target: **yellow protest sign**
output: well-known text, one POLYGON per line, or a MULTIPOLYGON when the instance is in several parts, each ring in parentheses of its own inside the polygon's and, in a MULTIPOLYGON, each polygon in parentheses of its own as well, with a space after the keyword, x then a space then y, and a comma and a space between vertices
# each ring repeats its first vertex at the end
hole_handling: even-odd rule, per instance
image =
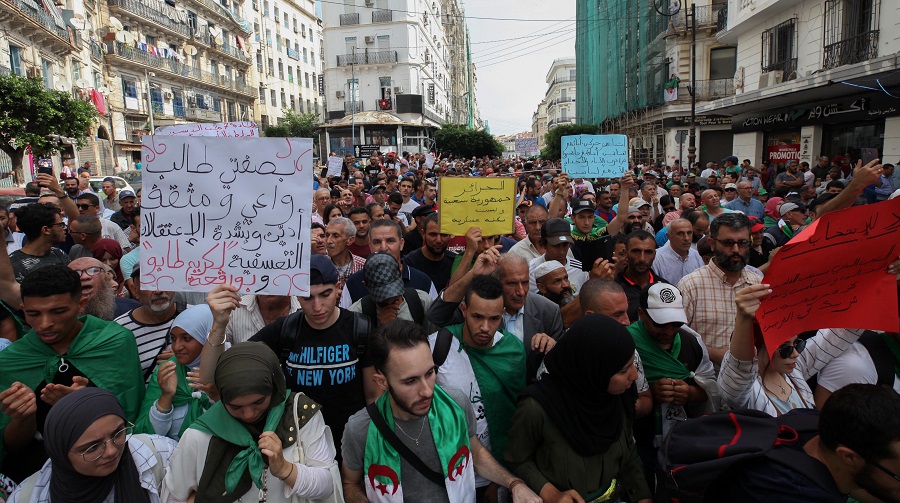
POLYGON ((514 230, 516 182, 514 178, 489 178, 469 177, 463 178, 439 178, 439 209, 441 234, 464 235, 470 227, 477 226, 481 228, 483 236, 511 234, 514 230))

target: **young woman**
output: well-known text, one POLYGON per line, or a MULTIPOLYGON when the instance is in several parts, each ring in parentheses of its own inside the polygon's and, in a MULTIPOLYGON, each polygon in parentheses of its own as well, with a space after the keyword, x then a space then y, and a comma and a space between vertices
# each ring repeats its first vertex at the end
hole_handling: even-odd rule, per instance
POLYGON ((632 431, 637 393, 633 384, 638 375, 634 362, 635 345, 631 336, 621 324, 609 317, 593 314, 579 318, 544 360, 548 373, 524 391, 512 420, 505 457, 513 472, 546 502, 569 501, 620 501, 616 497, 624 488, 631 501, 642 503, 650 501, 651 495, 643 474, 641 462, 634 445, 632 431))
POLYGON ((200 355, 213 323, 213 317, 207 304, 202 304, 191 307, 179 314, 172 323, 169 334, 174 356, 157 367, 151 377, 135 426, 135 431, 143 433, 153 433, 171 438, 177 441, 188 427, 211 406, 210 398, 202 391, 197 391, 201 388, 192 377, 200 363, 200 355))
POLYGON ((303 395, 299 396, 295 407, 295 397, 286 392, 286 384, 278 358, 265 344, 245 341, 224 352, 216 364, 214 382, 222 398, 185 431, 174 454, 165 481, 163 493, 166 503, 185 503, 194 495, 197 502, 289 502, 293 495, 314 500, 327 499, 340 490, 340 479, 337 473, 334 444, 319 412, 320 406, 303 395), (298 441, 302 447, 303 460, 297 446, 298 441))
POLYGON ((729 351, 724 356, 718 379, 718 388, 724 404, 733 408, 748 408, 763 411, 773 416, 780 415, 797 408, 815 408, 813 393, 806 382, 823 368, 835 357, 843 353, 865 331, 854 329, 821 329, 809 340, 800 339, 796 336, 777 347, 770 360, 761 335, 754 319, 761 298, 771 292, 767 283, 747 287, 738 291, 735 298, 737 313, 729 351))
POLYGON ((343 217, 344 215, 341 209, 338 205, 334 204, 330 204, 325 208, 323 221, 326 226, 333 218, 343 217))
POLYGON ((44 442, 49 458, 39 472, 25 480, 12 494, 7 503, 159 503, 161 486, 167 464, 176 444, 173 440, 155 435, 132 436, 132 425, 126 421, 124 411, 113 394, 96 387, 87 387, 68 394, 57 402, 47 415, 44 433, 44 442))
POLYGON ((124 290, 124 277, 120 265, 120 260, 124 254, 120 244, 114 240, 105 238, 97 241, 93 249, 93 257, 107 265, 112 269, 115 275, 115 280, 117 284, 116 295, 121 297, 124 290))

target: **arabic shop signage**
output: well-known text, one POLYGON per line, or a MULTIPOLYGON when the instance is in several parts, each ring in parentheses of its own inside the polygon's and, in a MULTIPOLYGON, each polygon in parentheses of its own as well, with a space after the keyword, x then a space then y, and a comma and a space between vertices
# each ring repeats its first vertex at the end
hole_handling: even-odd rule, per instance
POLYGON ((900 115, 900 103, 881 93, 871 93, 871 94, 848 98, 839 98, 806 104, 790 109, 773 110, 736 115, 732 122, 732 130, 736 132, 797 129, 803 126, 817 124, 828 124, 874 120, 889 116, 900 115))
MULTIPOLYGON (((695 119, 695 126, 705 126, 728 125, 732 125, 732 118, 727 116, 709 115, 698 115, 695 119)), ((690 127, 691 117, 689 116, 678 116, 666 118, 663 119, 663 128, 690 127)))

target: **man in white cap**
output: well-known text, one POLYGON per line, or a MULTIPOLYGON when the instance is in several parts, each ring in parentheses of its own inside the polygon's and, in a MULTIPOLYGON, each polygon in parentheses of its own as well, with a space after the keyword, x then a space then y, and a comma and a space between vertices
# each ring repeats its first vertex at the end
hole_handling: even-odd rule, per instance
POLYGON ((575 299, 569 279, 566 267, 557 261, 553 260, 541 264, 536 268, 534 272, 538 293, 561 307, 575 299))
POLYGON ((635 341, 635 345, 642 362, 653 400, 653 410, 658 412, 636 420, 634 426, 634 434, 639 453, 645 466, 645 474, 649 474, 648 483, 652 488, 654 484, 652 475, 657 462, 655 436, 665 437, 672 424, 713 411, 718 393, 715 370, 701 336, 688 327, 681 294, 677 287, 661 282, 650 285, 642 290, 640 297, 639 320, 627 327, 635 341))

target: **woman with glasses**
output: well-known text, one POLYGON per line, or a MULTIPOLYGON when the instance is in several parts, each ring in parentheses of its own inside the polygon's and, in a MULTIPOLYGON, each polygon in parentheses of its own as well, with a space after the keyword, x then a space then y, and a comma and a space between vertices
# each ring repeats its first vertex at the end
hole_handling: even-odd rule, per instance
POLYGON ((214 382, 222 398, 197 420, 183 433, 166 475, 163 493, 165 503, 204 502, 288 502, 295 496, 320 501, 340 493, 340 477, 335 459, 336 453, 330 431, 325 424, 318 404, 302 394, 297 395, 287 392, 285 379, 277 356, 264 344, 256 342, 243 342, 224 352, 215 365, 214 382))
POLYGON ((65 396, 53 407, 47 417, 44 431, 45 445, 49 458, 39 472, 26 479, 12 494, 7 503, 159 503, 161 487, 166 467, 176 445, 173 440, 153 435, 132 435, 133 425, 126 421, 124 412, 115 396, 107 391, 91 387, 78 390, 65 396))
POLYGON ((860 329, 821 329, 810 339, 801 339, 796 335, 773 350, 770 357, 755 317, 761 298, 771 292, 769 284, 759 284, 744 288, 736 292, 735 303, 738 309, 729 351, 725 353, 718 379, 718 388, 724 404, 733 408, 748 408, 763 411, 775 417, 798 408, 815 408, 813 394, 806 381, 815 375, 833 359, 849 348, 865 331, 860 329))
POLYGON ((191 307, 180 313, 171 324, 168 337, 174 356, 157 367, 152 374, 139 414, 135 422, 137 432, 153 433, 171 438, 177 441, 188 427, 211 406, 210 398, 203 391, 214 391, 192 380, 192 375, 199 368, 201 351, 213 324, 213 317, 208 305, 202 304, 191 307))

